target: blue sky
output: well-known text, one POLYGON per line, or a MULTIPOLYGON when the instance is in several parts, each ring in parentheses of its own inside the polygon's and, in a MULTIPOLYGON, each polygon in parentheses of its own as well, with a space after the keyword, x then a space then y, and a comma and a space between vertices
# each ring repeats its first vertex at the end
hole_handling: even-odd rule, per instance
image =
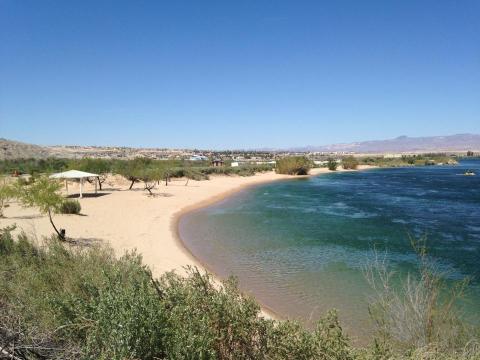
POLYGON ((231 1, 56 1, 0 0, 0 137, 41 144, 72 144, 214 148, 286 147, 389 138, 401 135, 422 136, 480 132, 480 0, 308 1, 253 0, 231 1))

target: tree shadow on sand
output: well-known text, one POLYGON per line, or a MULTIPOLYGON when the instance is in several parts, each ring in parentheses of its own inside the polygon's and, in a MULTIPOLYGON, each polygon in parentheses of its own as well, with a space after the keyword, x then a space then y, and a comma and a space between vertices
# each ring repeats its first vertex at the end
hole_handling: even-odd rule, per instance
POLYGON ((172 197, 175 195, 168 193, 156 193, 148 194, 148 193, 144 195, 150 198, 167 197, 172 197))
MULTIPOLYGON (((109 195, 110 195, 110 192, 103 192, 101 193, 85 193, 83 194, 83 198, 95 198, 104 196, 109 195)), ((79 194, 70 194, 72 195, 68 195, 67 198, 79 198, 79 194)))
POLYGON ((79 238, 67 238, 66 242, 70 245, 83 248, 87 248, 97 246, 103 243, 103 240, 99 238, 85 238, 81 237, 79 238))
POLYGON ((32 215, 27 215, 17 216, 13 216, 5 217, 5 219, 12 219, 25 220, 29 220, 41 218, 44 216, 40 214, 34 214, 32 215))

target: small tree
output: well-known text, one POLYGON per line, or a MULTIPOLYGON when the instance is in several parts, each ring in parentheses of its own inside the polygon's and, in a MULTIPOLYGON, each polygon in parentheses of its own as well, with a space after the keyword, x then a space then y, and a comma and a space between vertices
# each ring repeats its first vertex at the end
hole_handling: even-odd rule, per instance
POLYGON ((190 180, 203 180, 209 178, 204 174, 203 174, 198 170, 191 168, 187 168, 184 172, 184 177, 187 179, 185 184, 183 185, 188 186, 190 180))
POLYGON ((329 160, 328 158, 328 162, 327 165, 328 169, 332 171, 336 171, 338 166, 338 164, 335 160, 330 158, 329 160))
POLYGON ((354 170, 357 169, 359 163, 357 159, 353 156, 348 156, 342 159, 342 165, 343 169, 350 169, 354 170))
POLYGON ((75 165, 79 170, 92 173, 98 174, 99 189, 102 190, 102 184, 106 181, 107 175, 111 170, 111 162, 103 159, 85 158, 75 165))
POLYGON ((59 211, 64 199, 58 192, 62 186, 57 182, 51 181, 46 177, 41 177, 35 181, 35 183, 29 186, 22 187, 18 194, 20 202, 25 206, 38 207, 41 213, 48 215, 51 224, 60 239, 64 241, 65 237, 64 234, 59 231, 55 225, 52 218, 52 214, 59 211))
POLYGON ((16 192, 14 187, 8 184, 4 183, 5 184, 0 184, 0 218, 4 217, 4 216, 3 212, 9 201, 15 197, 16 192))
POLYGON ((149 195, 153 195, 152 191, 155 187, 156 183, 158 183, 163 177, 163 172, 158 168, 148 168, 143 170, 141 175, 140 176, 140 180, 144 182, 144 189, 148 191, 149 195))
POLYGON ((307 175, 312 165, 311 161, 304 156, 289 156, 278 160, 276 166, 276 172, 281 174, 298 175, 307 175))
POLYGON ((171 174, 171 170, 169 169, 164 169, 163 172, 163 176, 165 180, 165 186, 168 186, 168 182, 170 181, 171 174))
POLYGON ((119 161, 115 168, 115 172, 121 175, 131 182, 129 190, 131 190, 135 182, 139 182, 144 174, 145 169, 149 166, 151 162, 149 159, 137 158, 138 159, 123 161, 119 161))
POLYGON ((184 178, 185 176, 186 180, 185 186, 188 186, 189 181, 192 177, 193 174, 192 173, 191 165, 190 161, 184 161, 183 165, 184 169, 183 174, 184 172, 184 178))

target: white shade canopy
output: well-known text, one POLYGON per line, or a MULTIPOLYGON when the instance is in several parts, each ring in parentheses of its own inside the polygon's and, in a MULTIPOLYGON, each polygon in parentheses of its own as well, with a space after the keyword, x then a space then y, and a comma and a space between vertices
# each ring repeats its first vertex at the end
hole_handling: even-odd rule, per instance
POLYGON ((50 178, 63 179, 80 179, 92 177, 97 177, 100 175, 91 173, 75 170, 69 170, 69 171, 58 173, 56 173, 50 176, 50 178))
MULTIPOLYGON (((92 177, 94 177, 98 179, 99 175, 97 174, 90 173, 76 170, 70 170, 68 171, 54 174, 50 176, 50 178, 57 179, 65 179, 66 190, 68 195, 68 179, 79 179, 80 181, 80 191, 79 195, 81 199, 83 196, 83 185, 84 179, 92 177)), ((95 193, 97 193, 97 181, 96 181, 95 182, 95 193)))

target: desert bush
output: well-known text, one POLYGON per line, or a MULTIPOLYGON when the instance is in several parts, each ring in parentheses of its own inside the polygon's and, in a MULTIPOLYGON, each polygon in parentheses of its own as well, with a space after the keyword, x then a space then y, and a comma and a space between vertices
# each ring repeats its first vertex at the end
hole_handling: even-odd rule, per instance
POLYGON ((328 169, 332 171, 336 171, 338 166, 337 160, 336 162, 334 159, 328 159, 327 166, 328 169))
POLYGON ((184 169, 182 176, 187 178, 186 186, 187 184, 188 186, 188 182, 191 178, 191 180, 199 181, 204 180, 208 180, 208 175, 203 173, 197 169, 190 168, 184 169))
POLYGON ((350 169, 352 170, 357 169, 357 168, 359 164, 358 160, 353 156, 347 156, 342 159, 342 165, 343 169, 350 169))
POLYGON ((258 172, 273 171, 273 165, 269 164, 263 164, 257 165, 251 164, 253 165, 245 165, 237 167, 224 166, 214 167, 198 167, 193 169, 199 172, 206 176, 215 174, 222 175, 232 175, 247 176, 251 176, 258 172))
POLYGON ((64 214, 79 214, 81 210, 81 206, 79 201, 77 200, 69 200, 67 199, 62 202, 58 211, 59 213, 64 214))
POLYGON ((277 321, 259 317, 260 308, 253 298, 241 294, 235 279, 231 278, 220 284, 214 283, 211 276, 192 267, 188 268, 186 277, 172 272, 164 274, 157 280, 135 252, 116 258, 112 250, 104 245, 79 248, 51 238, 41 247, 33 244, 24 234, 14 240, 9 229, 0 230, 0 347, 7 352, 6 357, 58 359, 323 359, 478 359, 479 353, 478 342, 472 341, 453 350, 431 343, 424 346, 412 346, 402 353, 393 346, 394 342, 376 340, 373 345, 365 348, 353 348, 340 325, 336 312, 332 311, 319 321, 314 329, 308 330, 296 321, 277 321))
POLYGON ((312 165, 311 161, 306 158, 307 157, 301 156, 291 156, 289 157, 285 157, 277 161, 276 168, 276 172, 281 174, 298 175, 307 175, 312 165))
MULTIPOLYGON (((117 261, 110 250, 105 248, 96 248, 86 251, 78 249, 69 250, 62 246, 55 238, 50 240, 45 248, 36 248, 23 235, 18 241, 12 242, 8 252, 2 251, 0 263, 1 274, 8 270, 10 281, 0 281, 0 297, 12 318, 13 313, 21 325, 16 348, 30 347, 46 357, 64 358, 64 353, 78 353, 73 358, 118 359, 134 358, 153 359, 154 355, 161 357, 163 322, 158 304, 158 296, 151 284, 149 275, 141 264, 141 258, 135 254, 128 254, 117 261), (42 337, 43 346, 38 346, 35 341, 42 337)), ((7 319, 1 319, 0 323, 5 323, 7 319)))
POLYGON ((454 165, 458 163, 454 157, 444 154, 419 154, 417 155, 404 155, 400 157, 392 157, 390 158, 381 156, 371 157, 364 157, 358 158, 360 164, 372 165, 382 167, 393 167, 416 166, 424 166, 430 164, 447 164, 454 165))
POLYGON ((16 197, 16 187, 10 184, 8 184, 4 182, 3 181, 0 185, 0 218, 4 217, 4 209, 9 206, 9 202, 16 197))
POLYGON ((185 175, 188 177, 192 179, 193 180, 198 180, 196 181, 204 180, 208 180, 208 175, 205 174, 200 172, 201 171, 190 171, 188 175, 185 175))
POLYGON ((55 238, 50 239, 43 248, 35 246, 23 235, 16 240, 7 231, 0 234, 0 322, 2 329, 16 335, 8 338, 0 336, 0 346, 19 355, 27 348, 44 358, 146 359, 163 358, 218 359, 349 358, 350 348, 340 327, 335 313, 329 314, 312 333, 295 322, 277 322, 259 317, 260 308, 254 300, 241 294, 234 278, 224 281, 222 286, 215 285, 210 275, 193 268, 188 268, 188 276, 183 277, 173 273, 166 273, 157 280, 153 279, 150 270, 143 265, 139 255, 130 253, 117 260, 112 251, 104 246, 82 249, 69 247, 55 238))
POLYGON ((242 167, 244 168, 240 168, 240 170, 236 172, 237 175, 242 176, 252 176, 256 173, 254 169, 247 167, 242 167))
POLYGON ((407 274, 406 278, 396 278, 396 274, 390 271, 386 262, 377 259, 366 268, 366 277, 375 292, 369 310, 377 330, 377 340, 402 353, 428 353, 434 351, 439 354, 452 356, 463 352, 465 348, 478 341, 478 333, 475 339, 474 328, 463 321, 459 301, 463 296, 468 284, 468 279, 447 283, 445 275, 427 255, 425 238, 418 240, 412 239, 412 245, 418 258, 419 267, 418 274, 407 274))

